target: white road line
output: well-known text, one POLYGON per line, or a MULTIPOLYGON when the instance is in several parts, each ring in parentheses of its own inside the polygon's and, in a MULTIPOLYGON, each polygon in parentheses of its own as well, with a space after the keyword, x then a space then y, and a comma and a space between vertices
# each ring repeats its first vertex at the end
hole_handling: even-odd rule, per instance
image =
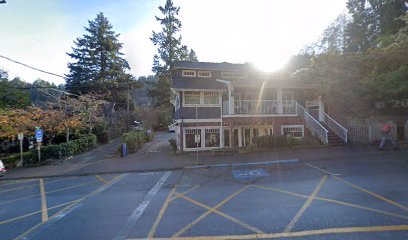
POLYGON ((316 169, 330 175, 335 176, 339 176, 342 174, 334 173, 330 172, 320 168, 304 162, 304 164, 308 166, 316 169))
POLYGON ((150 203, 154 196, 165 182, 172 172, 168 171, 167 171, 149 191, 144 197, 142 203, 137 206, 134 210, 131 215, 128 219, 125 224, 114 239, 115 240, 121 240, 126 239, 133 227, 136 225, 137 221, 141 216, 147 207, 150 203))
MULTIPOLYGON (((37 229, 31 232, 21 239, 24 240, 28 240, 32 238, 45 230, 51 225, 64 217, 68 214, 76 209, 82 205, 83 201, 82 201, 77 204, 76 204, 69 208, 61 212, 57 215, 51 218, 37 229)), ((102 187, 85 198, 87 199, 100 193, 104 191, 109 188, 122 179, 128 175, 129 174, 124 174, 107 184, 106 184, 102 187)))

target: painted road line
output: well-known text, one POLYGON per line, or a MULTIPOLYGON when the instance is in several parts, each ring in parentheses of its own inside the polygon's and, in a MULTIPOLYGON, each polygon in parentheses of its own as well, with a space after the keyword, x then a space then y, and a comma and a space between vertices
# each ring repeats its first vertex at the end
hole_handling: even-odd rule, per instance
POLYGON ((46 195, 44 183, 43 178, 39 179, 40 186, 41 202, 42 218, 42 222, 44 222, 48 220, 48 210, 47 206, 46 195))
POLYGON ((283 163, 297 163, 300 161, 297 159, 289 159, 287 160, 278 160, 262 162, 243 163, 222 164, 206 165, 192 166, 188 166, 184 168, 187 169, 191 169, 210 168, 224 167, 243 166, 247 166, 266 165, 271 165, 283 163))
MULTIPOLYGON (((23 186, 13 188, 0 191, 0 193, 12 191, 24 189, 32 187, 35 187, 39 185, 37 184, 31 184, 33 185, 23 186)), ((48 184, 57 182, 70 179, 75 178, 77 177, 70 177, 68 178, 60 179, 52 181, 44 181, 48 184)))
POLYGON ((109 188, 128 175, 129 174, 123 174, 117 178, 112 181, 108 184, 105 184, 90 193, 79 199, 74 202, 50 217, 48 221, 39 223, 22 234, 13 240, 18 240, 22 239, 26 240, 30 239, 40 233, 46 229, 51 225, 57 221, 61 219, 71 212, 80 207, 83 201, 100 193, 101 193, 109 188))
POLYGON ((114 239, 116 240, 120 240, 125 239, 129 234, 131 230, 136 224, 138 220, 145 210, 150 203, 154 196, 165 182, 167 180, 171 173, 170 171, 166 171, 158 181, 149 191, 144 197, 142 203, 137 206, 134 210, 131 215, 128 219, 125 224, 114 239))
POLYGON ((235 218, 229 215, 217 210, 197 201, 186 196, 180 194, 176 192, 176 193, 179 197, 183 198, 188 201, 201 207, 206 209, 223 217, 247 229, 256 233, 265 233, 260 230, 235 218))
MULTIPOLYGON (((182 240, 188 239, 191 240, 231 240, 254 239, 263 239, 286 238, 295 238, 299 237, 312 236, 334 234, 361 233, 380 232, 405 231, 408 231, 408 225, 394 225, 390 226, 379 226, 357 227, 333 228, 299 231, 295 232, 281 233, 257 234, 239 235, 208 236, 190 237, 181 237, 173 238, 171 239, 182 240)), ((139 240, 143 238, 141 238, 127 239, 130 240, 139 240)), ((168 238, 155 238, 158 239, 170 239, 168 238)))
POLYGON ((173 187, 166 199, 162 207, 161 208, 159 213, 157 217, 148 234, 148 238, 153 238, 159 224, 170 202, 170 200, 176 190, 177 186, 177 185, 174 187, 173 187))
POLYGON ((342 174, 334 173, 330 172, 320 168, 304 162, 304 164, 308 166, 323 172, 329 175, 334 176, 339 176, 342 174))
MULTIPOLYGON (((38 214, 42 212, 42 210, 40 210, 38 211, 32 212, 27 214, 16 217, 6 220, 0 222, 0 225, 8 223, 24 218, 32 216, 38 214)), ((78 200, 79 199, 75 200, 58 205, 48 208, 48 210, 50 210, 61 207, 74 203, 78 201, 78 200)))
POLYGON ((324 183, 327 179, 327 175, 325 175, 320 181, 312 193, 301 208, 290 222, 285 228, 284 231, 285 233, 290 232, 296 223, 298 221, 305 211, 310 205, 320 190, 324 183))
POLYGON ((177 195, 177 196, 172 197, 169 201, 171 202, 180 197, 185 195, 186 194, 187 194, 193 191, 199 187, 201 186, 199 185, 197 185, 189 189, 182 193, 178 194, 177 195))
MULTIPOLYGON (((95 183, 99 183, 101 181, 90 181, 92 182, 88 182, 72 186, 67 187, 46 192, 48 194, 61 191, 68 189, 70 189, 87 185, 95 183)), ((15 199, 9 200, 8 201, 0 202, 0 205, 17 201, 34 197, 40 196, 42 194, 34 194, 36 195, 32 195, 15 199)))
MULTIPOLYGON (((404 219, 408 219, 408 217, 406 216, 378 209, 372 208, 351 203, 337 200, 333 199, 318 197, 316 195, 315 200, 324 201, 336 204, 345 206, 352 207, 369 211, 382 214, 384 215, 396 217, 404 219)), ((271 187, 269 187, 258 185, 252 185, 250 186, 256 187, 262 189, 278 192, 290 195, 307 199, 309 196, 296 193, 271 187)))
POLYGON ((407 207, 395 202, 395 201, 392 200, 375 193, 363 188, 356 185, 352 183, 338 177, 334 176, 332 177, 339 181, 340 181, 354 188, 366 193, 375 197, 390 204, 402 209, 406 211, 408 211, 408 209, 407 207))
POLYGON ((98 175, 95 175, 95 177, 105 184, 109 183, 108 182, 108 181, 98 175))
POLYGON ((180 230, 175 234, 171 237, 178 237, 180 236, 187 231, 193 226, 199 222, 215 210, 219 208, 226 203, 244 191, 250 186, 246 185, 239 190, 233 194, 226 198, 221 202, 214 207, 209 210, 197 218, 192 222, 180 230))

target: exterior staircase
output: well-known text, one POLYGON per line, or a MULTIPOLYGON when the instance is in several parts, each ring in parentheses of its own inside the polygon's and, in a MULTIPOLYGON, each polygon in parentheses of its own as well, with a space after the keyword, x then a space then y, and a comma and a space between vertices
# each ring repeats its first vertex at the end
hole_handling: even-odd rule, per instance
POLYGON ((328 135, 328 145, 331 146, 343 146, 347 143, 335 132, 324 122, 320 122, 321 125, 328 130, 327 137, 328 135))

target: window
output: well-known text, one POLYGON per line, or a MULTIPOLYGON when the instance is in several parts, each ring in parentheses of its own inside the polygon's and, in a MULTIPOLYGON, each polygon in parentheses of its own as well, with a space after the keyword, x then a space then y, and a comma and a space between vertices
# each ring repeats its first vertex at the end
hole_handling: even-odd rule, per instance
POLYGON ((211 72, 209 71, 198 71, 198 77, 211 77, 211 72))
POLYGON ((219 96, 218 92, 204 92, 204 104, 210 105, 211 104, 219 104, 219 96))
POLYGON ((248 74, 243 72, 236 72, 235 74, 235 78, 248 78, 248 74))
POLYGON ((304 135, 304 126, 302 125, 283 125, 281 126, 282 132, 282 134, 293 134, 293 137, 296 138, 302 138, 304 135))
POLYGON ((196 71, 194 70, 182 70, 182 76, 185 77, 196 77, 196 71))
POLYGON ((220 147, 220 129, 205 129, 205 147, 220 147))
POLYGON ((235 76, 234 72, 222 72, 222 78, 234 78, 235 76))
POLYGON ((201 129, 185 129, 185 138, 186 148, 200 148, 201 146, 201 129), (197 144, 195 141, 195 136, 196 134, 200 135, 200 140, 197 144))
POLYGON ((188 91, 187 91, 183 93, 184 97, 184 104, 189 104, 193 105, 194 104, 199 105, 200 103, 200 92, 188 91))

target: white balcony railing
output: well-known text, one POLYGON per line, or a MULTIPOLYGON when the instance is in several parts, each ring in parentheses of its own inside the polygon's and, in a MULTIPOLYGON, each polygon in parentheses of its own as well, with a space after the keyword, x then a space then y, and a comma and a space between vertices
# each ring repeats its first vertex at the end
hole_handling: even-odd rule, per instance
MULTIPOLYGON (((296 100, 281 100, 283 101, 275 100, 234 100, 234 114, 260 115, 271 114, 296 114, 296 100)), ((223 104, 223 114, 229 114, 229 105, 227 100, 223 104)))

